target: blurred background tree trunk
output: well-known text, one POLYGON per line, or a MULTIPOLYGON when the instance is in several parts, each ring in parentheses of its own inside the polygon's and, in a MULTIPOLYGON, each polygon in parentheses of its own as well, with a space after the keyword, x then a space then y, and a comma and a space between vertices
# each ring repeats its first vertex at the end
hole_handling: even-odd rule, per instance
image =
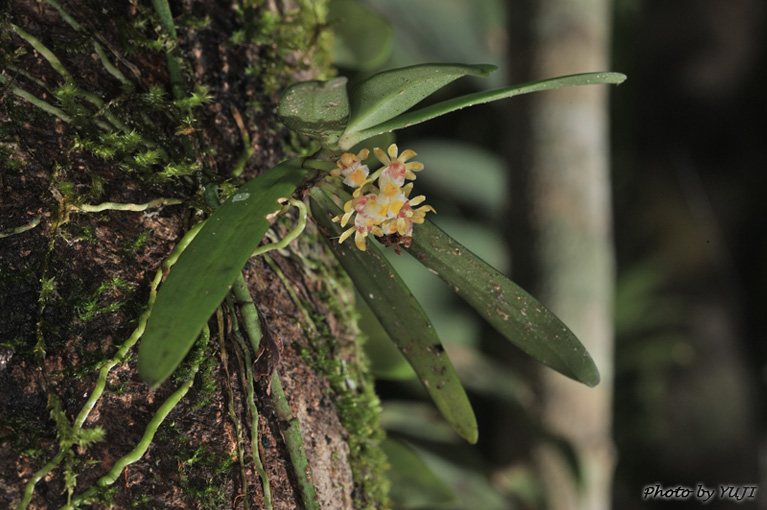
MULTIPOLYGON (((325 1, 261 2, 170 1, 177 38, 155 12, 167 2, 17 1, 0 6, 0 356, 0 508, 55 509, 91 489, 90 506, 121 508, 266 508, 262 483, 254 463, 250 437, 252 422, 242 352, 233 338, 238 316, 230 309, 211 321, 211 342, 196 354, 200 367, 192 387, 159 428, 146 453, 120 473, 116 483, 96 482, 138 444, 161 404, 190 376, 189 362, 156 390, 151 392, 136 372, 136 345, 106 375, 104 392, 89 413, 83 406, 96 390, 99 374, 134 331, 149 298, 150 282, 177 242, 217 198, 233 190, 243 179, 232 178, 236 168, 250 178, 294 154, 297 142, 278 124, 274 111, 279 92, 292 81, 321 76, 329 67, 328 41, 322 29, 325 1), (85 213, 80 206, 110 202, 143 204, 159 198, 175 198, 179 203, 141 212, 114 210, 85 213), (75 447, 84 430, 93 441, 75 447), (181 63, 175 70, 167 55, 181 63)), ((316 498, 323 509, 379 508, 387 507, 377 401, 359 349, 350 284, 310 224, 296 246, 249 261, 244 273, 258 310, 284 348, 278 368, 293 415, 299 420, 316 498)), ((256 387, 260 456, 269 478, 274 509, 305 508, 283 435, 284 426, 262 379, 256 387)), ((275 236, 283 235, 291 224, 273 226, 275 236)))
MULTIPOLYGON (((511 170, 511 224, 509 234, 512 247, 513 277, 558 315, 584 343, 599 368, 602 381, 596 388, 587 388, 546 369, 540 372, 543 425, 572 443, 581 466, 580 485, 561 451, 548 444, 533 451, 549 508, 559 510, 579 508, 592 510, 609 509, 614 460, 611 439, 611 415, 613 348, 612 308, 614 280, 614 259, 612 242, 607 99, 608 88, 585 86, 531 95, 510 102, 512 125, 509 158, 511 170)), ((538 2, 519 0, 511 2, 509 28, 509 70, 513 84, 555 76, 609 69, 610 3, 606 0, 585 0, 576 2, 557 0, 538 2)))

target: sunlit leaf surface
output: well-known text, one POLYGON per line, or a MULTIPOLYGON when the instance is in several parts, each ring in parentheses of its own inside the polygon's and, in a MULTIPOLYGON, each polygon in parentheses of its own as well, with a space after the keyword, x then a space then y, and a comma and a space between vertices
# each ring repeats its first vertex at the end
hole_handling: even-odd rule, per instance
MULTIPOLYGON (((386 119, 381 118, 375 123, 366 122, 352 130, 348 125, 344 134, 339 141, 339 145, 343 149, 353 146, 361 141, 378 134, 408 127, 463 108, 539 91, 550 90, 573 86, 603 84, 621 84, 627 77, 621 73, 601 72, 599 73, 589 73, 558 77, 500 89, 480 92, 462 96, 441 102, 396 116, 390 116, 386 119)), ((354 116, 355 106, 352 92, 352 117, 354 116)))
POLYGON ((488 76, 497 66, 487 65, 435 64, 424 64, 381 72, 371 77, 354 87, 349 96, 351 114, 344 133, 353 133, 376 125, 396 117, 444 86, 461 77, 470 75, 479 76, 488 76))

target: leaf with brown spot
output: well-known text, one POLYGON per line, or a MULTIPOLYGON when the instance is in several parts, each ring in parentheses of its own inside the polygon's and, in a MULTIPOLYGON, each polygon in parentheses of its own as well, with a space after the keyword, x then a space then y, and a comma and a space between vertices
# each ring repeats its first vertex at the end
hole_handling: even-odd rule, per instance
MULTIPOLYGON (((370 241, 366 252, 359 251, 352 241, 342 245, 329 239, 332 250, 392 340, 404 355, 437 407, 451 426, 463 437, 474 444, 478 436, 476 419, 465 391, 429 319, 413 295, 377 246, 370 241)), ((342 212, 340 208, 318 188, 314 188, 310 195, 313 215, 319 224, 337 238, 341 233, 341 227, 332 221, 332 217, 342 212)))
POLYGON ((598 370, 587 350, 562 321, 524 290, 459 243, 427 219, 425 223, 415 226, 413 240, 407 251, 444 281, 498 331, 515 345, 543 364, 571 378, 590 386, 598 385, 600 378, 598 370))

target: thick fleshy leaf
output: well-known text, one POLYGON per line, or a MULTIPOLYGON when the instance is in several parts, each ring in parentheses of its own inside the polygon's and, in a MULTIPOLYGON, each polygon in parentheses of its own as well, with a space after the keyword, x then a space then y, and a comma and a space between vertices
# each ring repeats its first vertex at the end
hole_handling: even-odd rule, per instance
POLYGON ((150 386, 155 387, 171 374, 187 354, 201 330, 222 300, 270 225, 266 216, 282 208, 277 199, 290 196, 296 189, 308 171, 302 168, 300 159, 285 162, 253 179, 243 186, 214 212, 191 243, 183 252, 160 288, 140 344, 138 364, 139 374, 150 386))
POLYGON ((415 226, 412 245, 407 251, 443 280, 497 330, 515 345, 542 363, 567 376, 593 387, 600 381, 598 370, 586 349, 569 329, 552 313, 520 287, 490 266, 428 220, 423 224, 415 226))
POLYGON ((349 105, 346 87, 347 78, 340 77, 325 82, 317 81, 310 81, 297 83, 286 89, 279 101, 277 111, 281 121, 290 129, 316 139, 326 146, 334 146, 345 127, 349 112, 349 105))
POLYGON ((397 509, 408 510, 446 508, 454 508, 457 498, 447 485, 435 475, 429 467, 410 446, 393 439, 387 439, 382 442, 381 446, 389 461, 390 467, 385 474, 391 482, 391 497, 397 509))
MULTIPOLYGON (((476 420, 467 396, 447 354, 428 318, 412 294, 377 246, 369 241, 366 253, 358 250, 351 240, 343 245, 329 239, 331 248, 362 296, 378 318, 381 324, 406 358, 440 411, 451 426, 465 439, 472 443, 476 442, 478 434, 476 420)), ((332 217, 343 212, 320 188, 314 188, 310 195, 313 215, 319 225, 333 237, 341 236, 340 225, 331 221, 332 217)))
POLYGON ((355 308, 359 316, 358 322, 360 329, 367 339, 362 346, 369 361, 369 371, 376 379, 393 380, 405 380, 414 379, 416 375, 409 363, 389 337, 378 319, 363 299, 357 299, 355 308))
POLYGON ((387 59, 391 52, 393 40, 393 30, 390 24, 382 17, 357 0, 330 0, 328 7, 328 23, 332 26, 334 38, 332 51, 333 61, 337 66, 363 71, 371 71, 381 66, 387 59))
MULTIPOLYGON (((533 92, 583 85, 604 84, 620 84, 626 79, 625 75, 619 73, 606 72, 602 73, 587 73, 560 77, 494 90, 475 93, 440 102, 433 105, 382 120, 373 124, 367 123, 356 129, 350 129, 349 124, 339 142, 339 147, 344 150, 355 145, 363 140, 382 133, 411 126, 463 108, 499 100, 533 92)), ((352 119, 354 116, 355 106, 352 91, 352 119)))
MULTIPOLYGON (((444 86, 461 77, 469 75, 486 76, 496 69, 496 66, 483 64, 475 65, 451 64, 424 64, 381 72, 369 78, 358 85, 350 92, 349 98, 351 113, 344 134, 351 134, 393 119, 444 86)), ((344 150, 355 145, 351 142, 344 150)))

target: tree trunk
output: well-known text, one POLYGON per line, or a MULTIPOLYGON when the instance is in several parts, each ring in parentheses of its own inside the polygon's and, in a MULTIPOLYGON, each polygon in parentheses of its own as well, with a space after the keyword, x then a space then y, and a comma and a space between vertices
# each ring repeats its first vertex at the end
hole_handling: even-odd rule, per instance
MULTIPOLYGON (((511 230, 515 278, 555 312, 578 336, 594 358, 601 373, 601 383, 594 389, 577 384, 549 371, 542 371, 542 419, 549 430, 572 442, 582 466, 582 485, 577 484, 561 452, 547 446, 539 449, 537 457, 548 506, 553 509, 609 509, 613 459, 610 433, 612 386, 612 303, 614 268, 611 229, 607 87, 588 87, 568 88, 529 96, 513 102, 512 183, 512 218, 519 222, 511 230)), ((559 75, 608 70, 609 26, 610 9, 607 0, 562 1, 551 0, 544 2, 513 1, 510 30, 512 82, 525 82, 559 75)))
MULTIPOLYGON (((210 322, 210 342, 199 342, 174 376, 152 392, 136 373, 136 344, 157 271, 183 235, 235 186, 291 155, 301 144, 278 125, 274 112, 277 94, 287 83, 327 73, 328 41, 322 25, 325 1, 260 2, 171 1, 174 29, 158 15, 166 2, 18 1, 2 8, 0 142, 0 402, 0 508, 52 509, 74 504, 95 508, 268 508, 255 457, 261 457, 274 509, 310 508, 313 491, 319 509, 383 508, 387 506, 377 402, 359 346, 350 284, 312 226, 288 249, 250 260, 243 274, 264 324, 283 345, 278 370, 291 412, 300 425, 312 488, 302 487, 289 451, 288 423, 263 378, 256 382, 254 400, 248 398, 247 360, 256 355, 236 341, 242 329, 240 312, 224 304, 210 322), (255 417, 260 437, 253 452, 250 430, 255 417), (181 395, 192 380, 192 387, 174 407, 167 399, 181 395), (127 210, 119 204, 149 204, 127 210)), ((272 227, 277 238, 291 227, 288 220, 272 227)))

